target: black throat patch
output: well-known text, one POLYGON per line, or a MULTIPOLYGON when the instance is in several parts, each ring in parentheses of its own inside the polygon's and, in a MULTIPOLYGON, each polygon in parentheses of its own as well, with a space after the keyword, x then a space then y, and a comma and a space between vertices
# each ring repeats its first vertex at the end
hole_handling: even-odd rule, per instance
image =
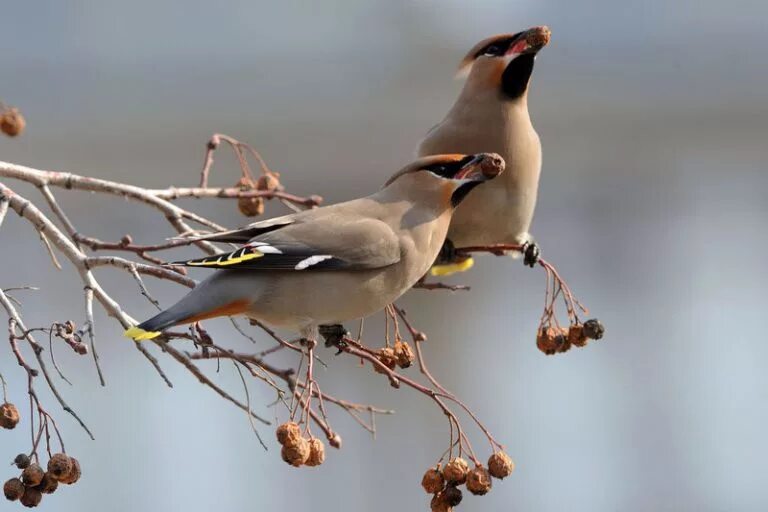
POLYGON ((507 66, 502 75, 501 85, 502 93, 507 99, 517 99, 523 95, 527 88, 529 80, 533 70, 535 54, 523 54, 511 61, 507 66))
POLYGON ((472 182, 465 183, 459 186, 452 194, 451 199, 451 203, 454 208, 458 206, 474 188, 482 183, 481 181, 470 181, 472 182))

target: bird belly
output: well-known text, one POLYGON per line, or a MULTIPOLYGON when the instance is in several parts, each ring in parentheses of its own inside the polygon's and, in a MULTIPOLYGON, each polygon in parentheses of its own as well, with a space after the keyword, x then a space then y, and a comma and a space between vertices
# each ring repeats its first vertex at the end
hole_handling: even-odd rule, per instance
POLYGON ((320 271, 303 274, 296 272, 285 274, 278 279, 272 278, 265 294, 253 304, 247 315, 273 326, 299 330, 309 326, 340 323, 368 316, 379 311, 402 295, 413 283, 406 283, 396 278, 393 272, 394 265, 381 269, 353 271, 348 272, 320 271))

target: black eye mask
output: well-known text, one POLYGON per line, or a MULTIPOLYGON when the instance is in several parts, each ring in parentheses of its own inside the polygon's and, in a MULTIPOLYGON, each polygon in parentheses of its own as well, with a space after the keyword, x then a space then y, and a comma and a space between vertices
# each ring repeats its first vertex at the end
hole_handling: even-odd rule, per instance
POLYGON ((508 50, 511 44, 522 36, 524 32, 519 32, 507 38, 497 40, 490 43, 476 53, 475 58, 485 55, 490 56, 503 56, 508 50))

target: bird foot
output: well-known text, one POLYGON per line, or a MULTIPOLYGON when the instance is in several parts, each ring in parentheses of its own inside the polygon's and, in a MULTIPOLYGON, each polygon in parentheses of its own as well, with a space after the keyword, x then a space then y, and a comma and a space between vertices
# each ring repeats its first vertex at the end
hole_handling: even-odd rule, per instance
POLYGON ((455 263, 457 258, 455 247, 452 241, 448 239, 446 239, 443 244, 433 265, 445 265, 455 263))
POLYGON ((540 258, 540 248, 536 243, 531 241, 523 244, 523 248, 522 250, 524 255, 523 264, 532 268, 533 268, 540 258))
POLYGON ((339 353, 341 352, 341 348, 345 346, 344 337, 351 335, 341 324, 334 324, 332 325, 321 325, 317 328, 319 333, 325 340, 325 347, 335 347, 339 348, 339 353))

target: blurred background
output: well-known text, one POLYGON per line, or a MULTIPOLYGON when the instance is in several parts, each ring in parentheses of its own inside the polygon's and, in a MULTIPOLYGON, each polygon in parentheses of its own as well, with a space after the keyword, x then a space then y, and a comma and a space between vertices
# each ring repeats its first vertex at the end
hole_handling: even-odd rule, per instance
MULTIPOLYGON (((470 293, 411 292, 403 302, 418 326, 430 334, 426 350, 434 374, 471 405, 516 461, 518 470, 484 498, 467 497, 459 510, 580 511, 756 511, 768 508, 766 437, 768 378, 761 320, 766 308, 767 199, 768 71, 764 32, 765 4, 750 0, 719 1, 461 1, 197 2, 5 2, 1 8, 0 98, 25 113, 29 130, 17 140, 0 137, 0 159, 39 168, 64 170, 151 187, 196 184, 206 142, 214 131, 229 134, 256 146, 294 194, 322 194, 329 203, 369 193, 412 156, 418 139, 447 112, 462 84, 451 77, 465 51, 485 36, 547 23, 553 30, 552 44, 539 54, 530 93, 530 111, 544 147, 544 168, 533 234, 579 296, 608 327, 605 340, 548 358, 535 348, 535 333, 543 300, 544 274, 503 258, 485 257, 453 282, 473 285, 470 293)), ((271 427, 260 428, 271 449, 264 453, 244 416, 165 357, 161 361, 176 387, 168 389, 110 319, 98 315, 97 336, 108 386, 100 388, 91 361, 60 349, 58 359, 75 386, 59 386, 97 436, 92 443, 46 393, 41 394, 63 428, 68 451, 83 463, 83 480, 44 499, 43 510, 282 510, 429 510, 419 479, 448 443, 444 416, 421 395, 389 388, 385 380, 326 350, 329 369, 319 375, 325 391, 398 410, 395 416, 379 417, 376 441, 339 411, 331 413, 345 445, 316 470, 294 470, 280 461, 271 427)), ((35 233, 11 214, 0 232, 0 286, 37 285, 43 291, 18 293, 29 326, 82 317, 81 285, 73 271, 55 272, 35 233)), ((76 224, 90 234, 113 240, 130 231, 139 242, 157 242, 173 233, 156 214, 136 205, 74 192, 56 191, 76 224)), ((153 310, 128 278, 106 269, 99 274, 135 317, 146 318, 153 310)), ((232 202, 214 200, 186 204, 230 227, 246 223, 232 202)), ((8 353, 0 361, 13 402, 26 403, 24 376, 8 353)), ((27 427, 1 433, 0 460, 9 460, 29 444, 27 427)), ((233 185, 239 172, 234 158, 221 149, 211 181, 218 185, 233 185)), ((207 323, 220 344, 252 350, 221 321, 207 323)), ((218 374, 208 366, 216 381, 241 395, 240 379, 229 364, 218 374)), ((258 412, 272 417, 271 392, 254 384, 251 391, 258 412)), ((182 289, 149 280, 150 290, 166 305, 180 296, 182 289)), ((7 181, 8 185, 38 201, 36 190, 7 181)), ((475 447, 485 460, 489 452, 474 429, 475 447)), ((2 481, 14 474, 0 463, 2 481)), ((269 205, 268 215, 285 211, 269 205)))

